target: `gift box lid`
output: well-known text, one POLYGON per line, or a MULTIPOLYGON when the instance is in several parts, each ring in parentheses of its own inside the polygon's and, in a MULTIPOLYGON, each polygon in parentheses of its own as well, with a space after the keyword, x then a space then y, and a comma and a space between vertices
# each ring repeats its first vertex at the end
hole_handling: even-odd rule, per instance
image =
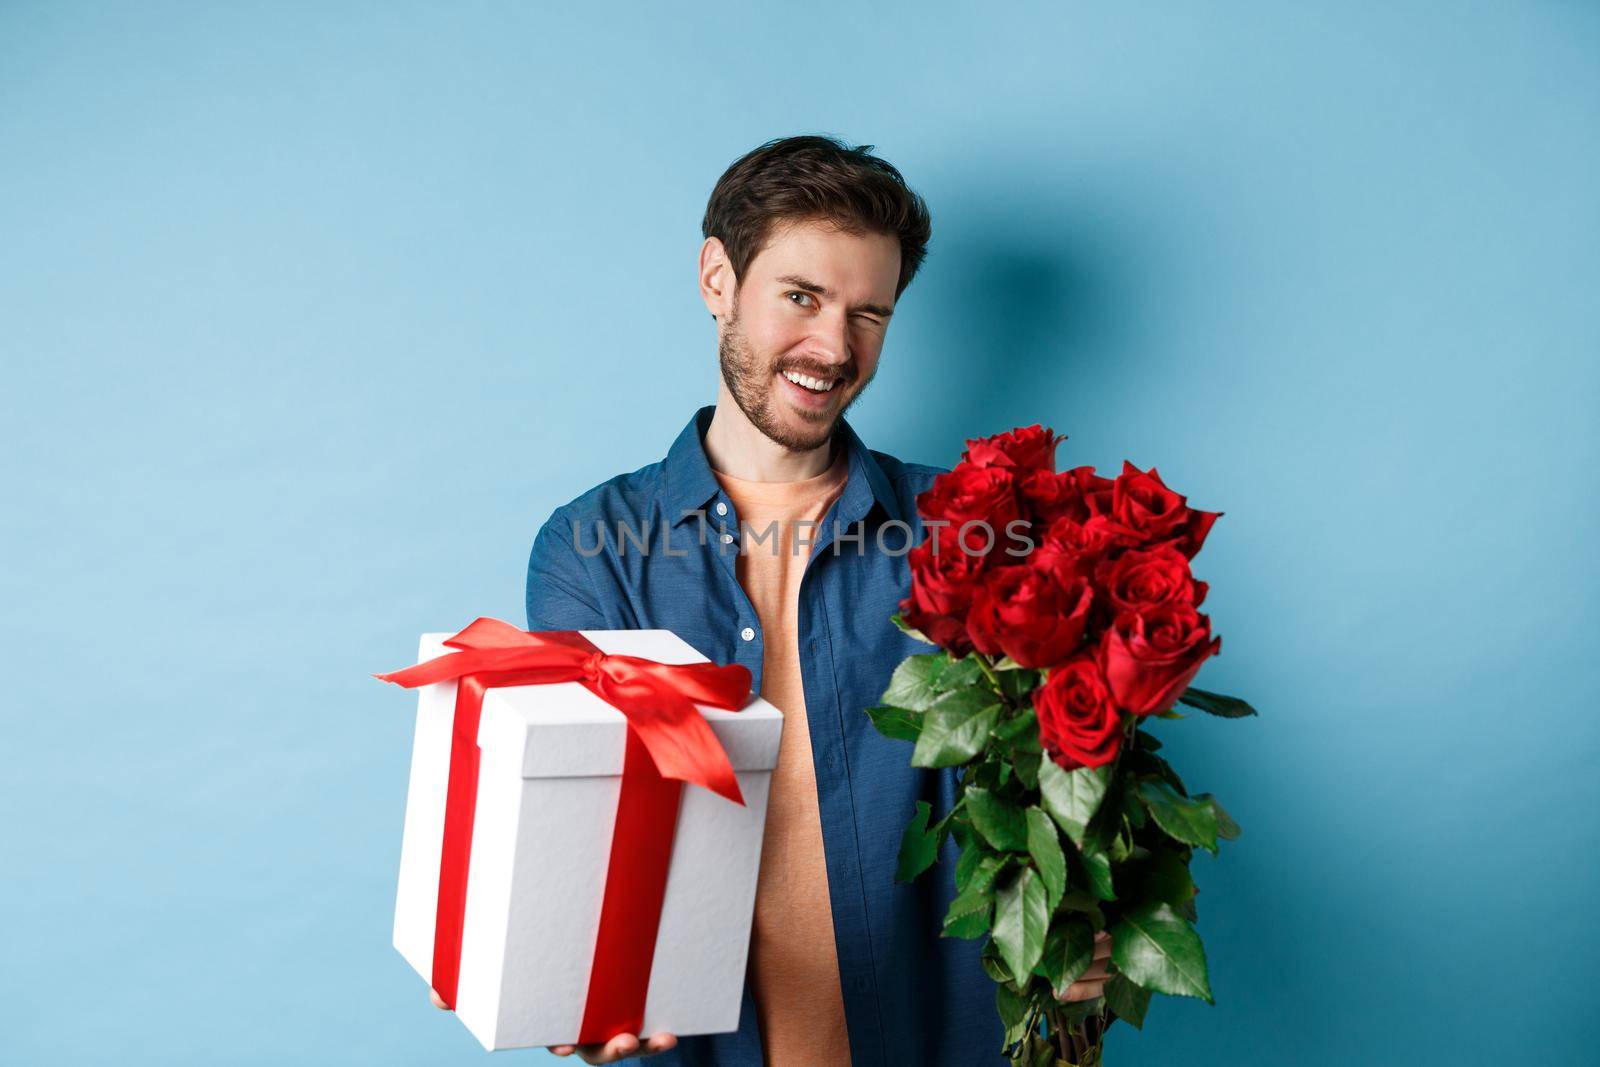
MULTIPOLYGON (((521 753, 521 775, 527 778, 621 775, 626 741, 626 721, 622 713, 577 681, 533 685, 489 688, 485 696, 477 741, 487 760, 490 753, 521 753)), ((735 771, 770 770, 776 762, 783 717, 778 709, 753 692, 748 701, 738 712, 697 704, 725 750, 735 771)), ((708 658, 669 629, 577 630, 603 652, 641 657, 672 664, 709 662, 708 658)), ((422 635, 418 663, 452 651, 443 644, 450 633, 430 633, 422 635)))

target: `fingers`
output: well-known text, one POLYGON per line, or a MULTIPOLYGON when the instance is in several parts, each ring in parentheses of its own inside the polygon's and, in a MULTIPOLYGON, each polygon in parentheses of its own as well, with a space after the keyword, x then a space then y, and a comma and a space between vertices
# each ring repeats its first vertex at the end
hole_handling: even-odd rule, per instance
POLYGON ((1060 998, 1064 1002, 1074 1002, 1091 1000, 1104 995, 1105 978, 1094 981, 1081 980, 1071 984, 1068 989, 1066 995, 1060 998))
POLYGON ((1091 1000, 1104 995, 1104 986, 1110 975, 1112 940, 1109 934, 1103 931, 1096 935, 1091 965, 1077 980, 1070 984, 1066 993, 1057 998, 1064 1002, 1071 1002, 1091 1000))
POLYGON ((645 1055, 652 1055, 672 1049, 676 1044, 676 1036, 670 1033, 658 1033, 650 1037, 646 1042, 645 1055))
POLYGON ((635 1054, 639 1049, 639 1039, 633 1034, 620 1034, 613 1037, 602 1046, 592 1045, 580 1046, 578 1050, 580 1056, 589 1064, 609 1064, 621 1059, 635 1054))
POLYGON ((1113 942, 1110 934, 1105 931, 1100 931, 1095 935, 1094 944, 1093 960, 1105 960, 1110 959, 1112 952, 1112 946, 1113 942))
POLYGON ((559 1057, 569 1057, 575 1052, 588 1064, 609 1064, 634 1055, 650 1056, 672 1049, 676 1044, 676 1036, 665 1032, 652 1035, 642 1046, 638 1037, 630 1034, 616 1035, 604 1044, 593 1044, 577 1046, 569 1044, 548 1047, 552 1054, 559 1057))

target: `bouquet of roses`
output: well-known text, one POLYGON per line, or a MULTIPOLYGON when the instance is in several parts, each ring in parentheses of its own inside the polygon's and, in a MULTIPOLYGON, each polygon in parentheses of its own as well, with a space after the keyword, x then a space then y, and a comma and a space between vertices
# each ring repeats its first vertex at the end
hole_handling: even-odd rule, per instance
POLYGON ((961 462, 917 498, 928 537, 908 554, 913 584, 893 620, 903 631, 940 649, 901 662, 870 719, 888 737, 915 742, 912 766, 960 769, 952 809, 930 824, 930 804, 920 801, 901 843, 898 878, 907 882, 930 867, 948 834, 960 848, 954 896, 943 923, 944 935, 986 940, 981 962, 995 982, 1008 1057, 1027 1066, 1100 1063, 1104 1030, 1117 1018, 1141 1028, 1152 992, 1212 999, 1189 866, 1195 848, 1213 852, 1239 829, 1212 795, 1189 792, 1145 727, 1155 718, 1181 718, 1178 702, 1224 718, 1256 714, 1246 702, 1189 686, 1203 662, 1221 647, 1200 607, 1208 589, 1189 566, 1219 514, 1192 509, 1158 477, 1128 464, 1111 480, 1084 466, 1057 472, 1054 451, 1063 438, 1038 424, 968 443, 961 462), (1103 996, 1063 1003, 1069 987, 1088 970, 1099 931, 1113 939, 1103 996))

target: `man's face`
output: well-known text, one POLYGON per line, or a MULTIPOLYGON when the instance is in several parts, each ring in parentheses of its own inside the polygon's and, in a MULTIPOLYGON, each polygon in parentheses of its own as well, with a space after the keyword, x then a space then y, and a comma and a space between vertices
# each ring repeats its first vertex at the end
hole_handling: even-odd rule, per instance
POLYGON ((897 238, 882 234, 851 235, 825 223, 805 222, 778 228, 747 268, 722 324, 718 346, 722 373, 731 394, 750 422, 776 443, 797 451, 818 448, 830 438, 835 424, 873 378, 893 307, 900 266, 900 250, 897 238))

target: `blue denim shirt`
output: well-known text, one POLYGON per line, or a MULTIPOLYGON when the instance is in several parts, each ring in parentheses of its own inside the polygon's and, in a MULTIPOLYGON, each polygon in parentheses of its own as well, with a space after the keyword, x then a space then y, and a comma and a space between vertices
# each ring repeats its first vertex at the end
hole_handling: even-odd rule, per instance
MULTIPOLYGON (((944 468, 906 463, 866 448, 842 417, 835 428, 849 454, 847 485, 817 529, 799 591, 798 640, 843 998, 854 1067, 912 1064, 957 1067, 1004 1061, 993 984, 979 966, 980 942, 940 937, 943 916, 954 891, 955 845, 948 841, 936 867, 908 886, 894 881, 900 836, 919 799, 931 802, 936 818, 953 803, 954 772, 911 768, 911 744, 879 736, 862 709, 877 704, 895 666, 907 655, 929 650, 888 621, 910 586, 906 547, 923 539, 914 499, 944 468)), ((698 410, 660 461, 612 478, 557 509, 535 537, 529 565, 526 599, 528 630, 670 628, 715 662, 745 664, 760 691, 763 659, 761 621, 737 580, 734 561, 743 543, 735 510, 710 469, 702 441, 714 408, 698 410)), ((748 980, 737 1033, 680 1038, 676 1049, 643 1062, 691 1067, 763 1067, 762 1044, 748 980)))

